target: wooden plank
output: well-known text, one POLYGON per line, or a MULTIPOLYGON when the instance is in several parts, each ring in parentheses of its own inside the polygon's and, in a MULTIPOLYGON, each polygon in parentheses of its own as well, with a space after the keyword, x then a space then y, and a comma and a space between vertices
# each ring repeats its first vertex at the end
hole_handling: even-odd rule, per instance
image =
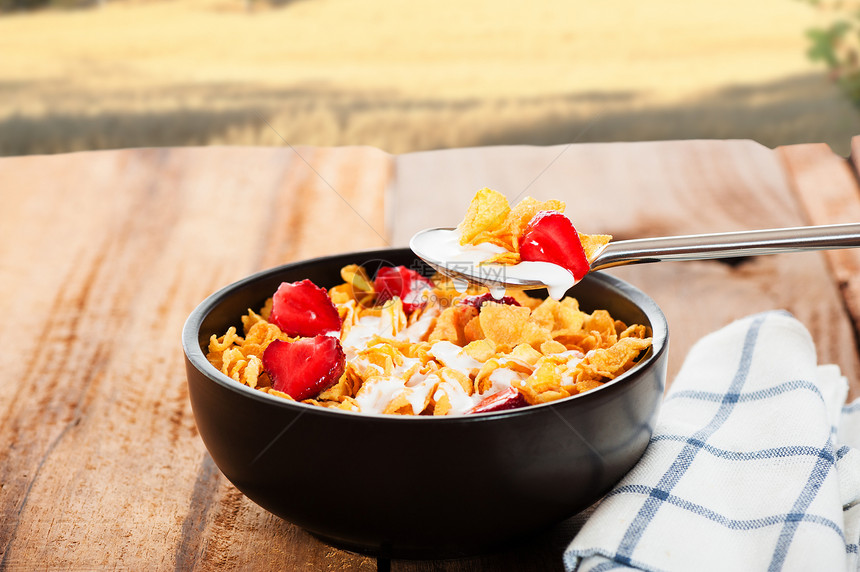
POLYGON ((301 258, 384 244, 383 191, 391 170, 391 156, 370 148, 306 149, 209 148, 205 149, 139 150, 0 159, 0 185, 4 202, 0 220, 0 306, 8 326, 0 331, 0 344, 15 351, 4 366, 0 390, 0 502, 0 568, 97 568, 166 569, 223 565, 245 569, 317 568, 338 570, 376 567, 374 559, 330 548, 293 526, 276 519, 237 493, 214 468, 196 432, 187 396, 179 336, 184 319, 197 303, 214 290, 263 267, 301 258))
MULTIPOLYGON (((640 143, 584 144, 548 147, 500 147, 418 153, 398 156, 390 193, 392 197, 392 242, 403 245, 415 231, 428 227, 456 225, 475 191, 484 185, 498 189, 514 201, 528 194, 540 199, 561 198, 567 202, 567 211, 583 232, 610 232, 616 239, 803 225, 807 217, 792 190, 780 159, 774 151, 751 141, 672 141, 640 143)), ((671 331, 669 382, 673 379, 691 345, 702 336, 748 314, 779 308, 790 310, 814 333, 823 360, 840 364, 847 376, 856 378, 860 368, 852 345, 843 343, 852 326, 843 313, 841 292, 830 277, 823 253, 806 253, 753 258, 734 266, 715 261, 650 264, 607 271, 630 282, 652 295, 667 315, 671 331)))
MULTIPOLYGON (((405 242, 415 229, 456 223, 475 190, 487 184, 515 196, 563 197, 584 231, 610 230, 619 238, 804 224, 811 206, 803 201, 805 186, 834 177, 846 198, 850 184, 831 172, 838 163, 818 150, 770 150, 748 141, 643 143, 471 149, 410 154, 395 158, 370 148, 314 149, 225 148, 138 150, 0 159, 0 308, 8 327, 0 330, 0 345, 12 349, 0 376, 0 464, 0 568, 93 568, 374 569, 377 560, 327 546, 297 527, 273 517, 243 497, 217 471, 197 435, 186 394, 178 332, 189 311, 212 290, 262 268, 296 259, 405 242)), ((843 305, 848 263, 814 253, 756 258, 733 267, 719 262, 645 265, 612 271, 652 294, 668 315, 672 336, 670 380, 691 343, 705 333, 749 312, 787 307, 808 326, 819 344, 822 361, 838 362, 850 379, 858 379, 857 350, 843 305)), ((582 523, 582 515, 501 554, 444 562, 379 562, 396 570, 495 569, 509 565, 535 570, 560 567, 560 552, 582 523)))
MULTIPOLYGON (((835 153, 825 144, 806 144, 780 147, 777 151, 789 176, 793 190, 807 215, 809 224, 819 225, 860 222, 860 190, 857 179, 856 165, 835 153)), ((854 249, 826 251, 825 256, 840 292, 851 321, 853 344, 839 344, 834 336, 846 334, 841 328, 831 334, 827 342, 832 347, 840 347, 843 353, 838 359, 849 361, 852 353, 856 356, 860 350, 860 250, 854 249)), ((851 399, 860 395, 860 379, 855 375, 850 375, 849 380, 851 399)), ((823 324, 818 334, 819 339, 827 336, 827 326, 823 324)), ((852 143, 856 155, 860 141, 855 138, 852 143)))
POLYGON ((412 234, 425 227, 456 225, 475 191, 486 185, 501 192, 514 202, 529 194, 539 199, 560 198, 568 203, 568 212, 582 227, 583 233, 612 229, 618 238, 726 231, 776 226, 783 220, 798 220, 802 214, 789 191, 780 165, 771 150, 750 141, 671 141, 663 142, 558 145, 549 147, 509 146, 424 152, 396 156, 392 189, 392 243, 405 245, 412 234))

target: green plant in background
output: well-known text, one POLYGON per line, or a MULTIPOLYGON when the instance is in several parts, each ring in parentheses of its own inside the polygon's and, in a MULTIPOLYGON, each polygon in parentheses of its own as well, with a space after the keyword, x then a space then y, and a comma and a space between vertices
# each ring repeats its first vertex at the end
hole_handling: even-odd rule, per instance
POLYGON ((831 20, 827 25, 806 30, 810 44, 807 54, 811 60, 823 62, 828 68, 831 79, 839 85, 841 89, 856 107, 860 107, 860 43, 860 6, 856 2, 815 0, 803 0, 827 16, 831 20))

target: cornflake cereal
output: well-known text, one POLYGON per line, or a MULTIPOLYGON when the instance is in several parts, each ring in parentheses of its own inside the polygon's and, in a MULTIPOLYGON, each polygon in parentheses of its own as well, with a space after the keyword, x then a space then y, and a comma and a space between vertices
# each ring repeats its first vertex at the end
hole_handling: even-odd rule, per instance
MULTIPOLYGON (((546 226, 556 241, 565 234, 565 229, 558 226, 556 221, 538 215, 542 213, 556 213, 562 216, 566 207, 565 203, 559 200, 539 201, 531 197, 526 197, 512 208, 504 195, 489 188, 483 188, 476 193, 469 206, 465 217, 458 227, 460 234, 459 245, 476 245, 487 243, 501 247, 506 250, 484 261, 486 263, 513 265, 523 260, 549 260, 545 257, 535 258, 522 255, 524 239, 528 240, 530 231, 539 242, 541 236, 540 225, 546 226), (542 219, 542 224, 536 224, 542 219)), ((600 250, 612 239, 611 235, 592 235, 575 232, 571 224, 570 229, 581 245, 586 260, 592 261, 600 250)), ((564 244, 564 250, 570 252, 575 251, 577 245, 564 244)))
MULTIPOLYGON (((327 291, 306 281, 283 284, 266 304, 242 317, 242 334, 232 327, 221 336, 211 336, 207 358, 220 372, 251 388, 290 400, 299 394, 303 403, 351 411, 403 415, 453 415, 500 410, 557 400, 593 389, 629 370, 652 343, 646 326, 623 324, 603 310, 584 313, 575 298, 539 299, 511 290, 500 300, 494 300, 486 290, 472 288, 461 294, 440 274, 428 279, 407 267, 382 268, 372 280, 360 266, 352 265, 342 268, 343 283, 327 291), (321 315, 319 304, 334 306, 340 321, 339 330, 305 317, 321 315), (297 321, 309 321, 299 325, 315 335, 287 335, 297 321)), ((468 212, 465 236, 481 237, 515 247, 519 230, 541 204, 530 202, 513 208, 490 194, 487 207, 468 212)))

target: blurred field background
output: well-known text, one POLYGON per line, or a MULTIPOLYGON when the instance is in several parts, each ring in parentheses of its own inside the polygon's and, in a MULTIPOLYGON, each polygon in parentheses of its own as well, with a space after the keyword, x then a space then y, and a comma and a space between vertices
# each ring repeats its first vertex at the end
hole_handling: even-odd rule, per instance
POLYGON ((553 0, 537 3, 490 0, 293 0, 108 0, 92 7, 10 11, 0 14, 0 156, 128 147, 203 145, 373 145, 393 153, 461 146, 706 138, 749 138, 770 146, 806 142, 827 142, 840 154, 848 155, 850 136, 860 134, 860 113, 830 80, 823 65, 809 61, 807 31, 823 17, 819 10, 799 0, 606 0, 599 2, 553 0))

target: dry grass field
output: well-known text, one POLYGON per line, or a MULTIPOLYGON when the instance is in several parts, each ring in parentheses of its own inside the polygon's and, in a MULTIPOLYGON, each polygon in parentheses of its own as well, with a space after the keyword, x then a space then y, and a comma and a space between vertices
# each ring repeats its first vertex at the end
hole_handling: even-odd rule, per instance
POLYGON ((551 144, 578 141, 620 141, 691 138, 751 138, 769 146, 822 140, 847 155, 851 135, 860 134, 860 115, 828 81, 822 68, 807 61, 805 33, 821 16, 800 0, 684 0, 634 0, 515 2, 504 0, 415 0, 299 0, 269 3, 258 1, 248 11, 243 0, 109 0, 104 8, 3 15, 0 19, 0 156, 123 147, 224 144, 255 145, 311 144, 324 145, 366 144, 397 152, 460 146, 518 143, 551 144))

